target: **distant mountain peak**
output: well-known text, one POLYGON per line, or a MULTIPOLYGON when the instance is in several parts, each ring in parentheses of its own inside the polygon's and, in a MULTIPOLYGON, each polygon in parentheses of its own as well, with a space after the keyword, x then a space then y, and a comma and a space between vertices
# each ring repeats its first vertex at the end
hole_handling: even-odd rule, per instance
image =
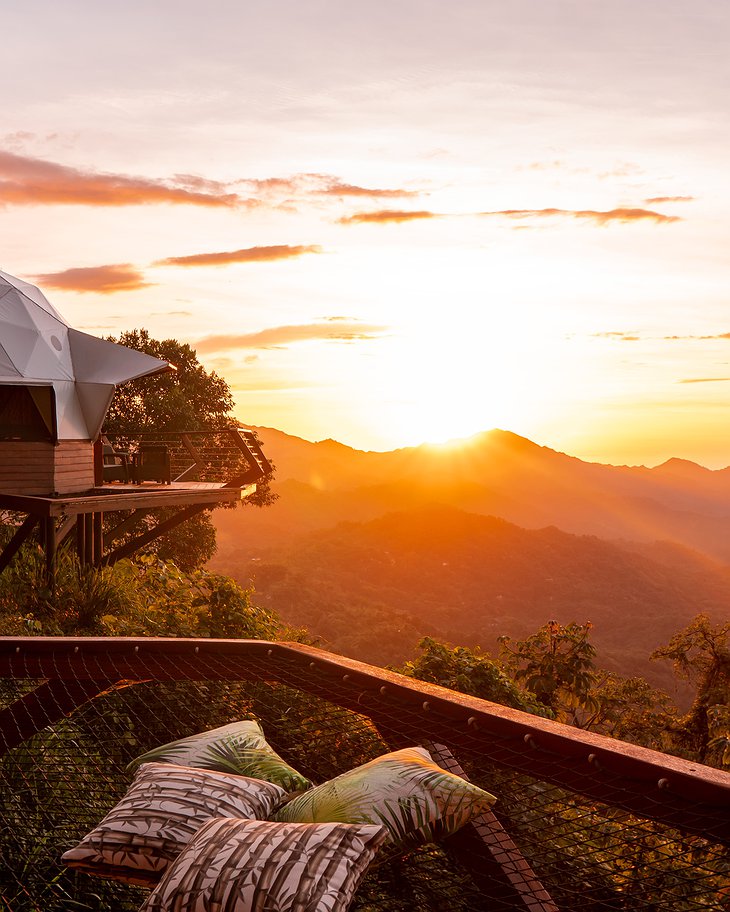
POLYGON ((344 444, 332 438, 327 438, 316 442, 318 447, 334 450, 341 452, 359 452, 354 448, 346 444, 344 444))
POLYGON ((656 470, 663 471, 668 471, 676 474, 691 475, 702 474, 712 471, 690 460, 673 457, 667 460, 656 467, 656 470))
POLYGON ((493 441, 498 441, 503 442, 513 448, 526 449, 551 449, 542 446, 527 438, 509 430, 499 429, 494 429, 483 433, 483 436, 493 441))

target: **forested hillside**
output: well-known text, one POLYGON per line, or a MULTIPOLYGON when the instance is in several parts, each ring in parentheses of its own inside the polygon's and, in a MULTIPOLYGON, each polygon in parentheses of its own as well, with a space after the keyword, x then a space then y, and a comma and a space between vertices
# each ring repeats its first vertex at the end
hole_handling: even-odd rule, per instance
POLYGON ((730 569, 678 546, 642 546, 635 550, 592 537, 572 535, 555 528, 528 531, 498 518, 470 514, 448 507, 435 506, 388 515, 366 523, 343 523, 333 529, 312 534, 262 560, 249 561, 242 569, 229 568, 243 582, 253 582, 258 600, 290 621, 303 624, 337 651, 377 663, 399 662, 408 656, 416 637, 428 634, 494 651, 498 635, 524 636, 551 618, 563 623, 591 621, 603 663, 624 673, 641 673, 657 683, 668 683, 668 671, 648 662, 649 654, 701 610, 721 619, 730 603, 730 569))

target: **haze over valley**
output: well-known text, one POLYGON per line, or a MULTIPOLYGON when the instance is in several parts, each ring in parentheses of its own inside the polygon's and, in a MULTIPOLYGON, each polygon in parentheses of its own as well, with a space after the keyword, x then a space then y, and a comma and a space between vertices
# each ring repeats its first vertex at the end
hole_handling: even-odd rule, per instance
POLYGON ((730 469, 712 470, 676 458, 656 467, 620 467, 584 462, 505 431, 493 430, 451 445, 428 445, 385 452, 360 452, 331 440, 314 443, 267 428, 256 428, 278 471, 273 489, 281 496, 271 508, 215 512, 219 549, 210 566, 256 588, 256 598, 295 625, 304 625, 334 650, 377 663, 399 662, 410 656, 417 640, 426 633, 496 653, 498 635, 526 636, 552 617, 562 623, 591 621, 601 663, 624 674, 642 674, 655 683, 672 686, 670 667, 648 662, 648 654, 700 612, 725 619, 730 603, 730 469))

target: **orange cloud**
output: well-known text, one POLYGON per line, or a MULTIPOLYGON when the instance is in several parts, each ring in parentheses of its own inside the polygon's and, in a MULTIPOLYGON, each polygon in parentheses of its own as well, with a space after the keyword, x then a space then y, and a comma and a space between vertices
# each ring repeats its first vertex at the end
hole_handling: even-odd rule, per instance
POLYGON ((339 224, 382 223, 399 223, 416 220, 439 218, 440 214, 427 211, 384 210, 356 213, 351 216, 345 217, 338 219, 339 224))
POLYGON ((593 333, 593 337, 598 338, 605 338, 614 339, 618 341, 639 341, 640 337, 637 335, 632 333, 616 331, 606 331, 606 332, 593 333))
POLYGON ((725 382, 730 381, 730 377, 710 377, 706 378, 694 378, 682 379, 676 382, 682 384, 704 383, 713 382, 725 382))
POLYGON ((651 221, 657 223, 668 223, 682 220, 676 216, 670 216, 651 210, 639 208, 616 208, 608 211, 586 210, 566 210, 555 208, 547 208, 535 210, 510 210, 490 211, 477 213, 482 216, 501 216, 515 219, 553 217, 563 217, 593 221, 597 224, 602 225, 612 222, 628 223, 638 221, 651 221))
POLYGON ((220 185, 194 187, 189 177, 168 182, 115 174, 96 173, 0 150, 0 201, 5 204, 24 205, 59 205, 118 206, 153 204, 185 204, 209 207, 232 207, 251 204, 232 193, 225 192, 220 185))
MULTIPOLYGON (((656 223, 668 223, 682 220, 677 216, 671 216, 651 210, 639 208, 616 208, 608 211, 590 210, 567 210, 555 208, 532 209, 517 209, 477 212, 478 216, 504 217, 514 220, 559 217, 586 220, 602 225, 612 222, 627 223, 639 221, 650 221, 656 223)), ((357 213, 337 219, 340 224, 377 223, 396 223, 422 219, 442 218, 448 216, 428 211, 391 210, 388 209, 357 213)))
POLYGON ((724 332, 724 333, 701 335, 686 335, 682 336, 678 335, 665 336, 663 339, 669 341, 677 341, 700 340, 704 341, 709 340, 730 340, 730 332, 724 332))
POLYGON ((157 261, 154 265, 161 266, 200 266, 223 265, 235 263, 263 262, 294 258, 307 254, 317 254, 322 253, 322 248, 317 245, 292 246, 288 245, 275 245, 273 246, 259 246, 227 252, 205 253, 176 257, 172 257, 157 261))
POLYGON ((687 202, 694 201, 696 197, 690 196, 659 196, 645 199, 644 202, 647 204, 658 204, 678 202, 687 202))
POLYGON ((238 183, 243 184, 255 191, 265 194, 276 193, 292 194, 298 191, 306 180, 311 177, 318 178, 318 175, 306 175, 302 174, 284 178, 248 179, 241 179, 238 183))
POLYGON ((35 277, 42 286, 62 290, 81 292, 94 292, 104 294, 109 294, 121 291, 134 291, 145 287, 149 287, 150 283, 145 282, 143 274, 130 264, 117 264, 94 267, 78 268, 71 268, 60 272, 36 275, 35 277))
POLYGON ((346 321, 329 319, 324 322, 271 327, 254 333, 217 335, 203 338, 194 346, 198 352, 215 352, 233 349, 268 349, 281 347, 293 343, 317 340, 322 341, 359 341, 375 339, 387 330, 386 326, 362 323, 356 320, 346 321))
POLYGON ((245 179, 238 182, 263 195, 320 196, 387 198, 406 198, 418 196, 418 192, 401 188, 371 188, 349 183, 335 176, 321 173, 300 173, 285 178, 245 179))
POLYGON ((362 187, 337 181, 335 181, 319 192, 326 195, 339 196, 364 196, 374 198, 399 198, 414 197, 419 194, 415 191, 411 191, 403 189, 379 189, 362 187))

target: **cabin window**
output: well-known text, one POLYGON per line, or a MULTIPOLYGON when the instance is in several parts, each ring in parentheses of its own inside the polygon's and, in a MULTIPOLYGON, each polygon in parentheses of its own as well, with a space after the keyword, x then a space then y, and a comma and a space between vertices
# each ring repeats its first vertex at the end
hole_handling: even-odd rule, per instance
POLYGON ((38 386, 39 387, 0 385, 0 440, 45 441, 54 442, 54 416, 55 406, 53 388, 38 386))

